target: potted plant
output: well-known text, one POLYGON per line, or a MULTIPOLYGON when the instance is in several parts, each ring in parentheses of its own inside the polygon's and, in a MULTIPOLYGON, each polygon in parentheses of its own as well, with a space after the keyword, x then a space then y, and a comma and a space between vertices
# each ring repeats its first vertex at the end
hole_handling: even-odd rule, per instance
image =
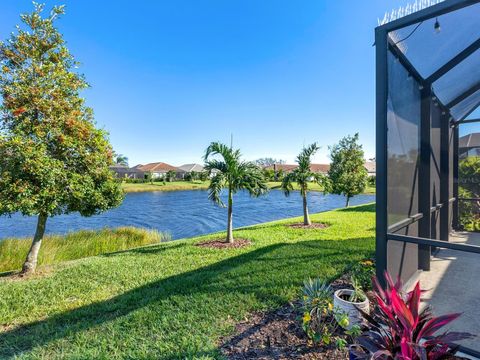
POLYGON ((459 317, 459 313, 434 317, 430 307, 425 307, 421 312, 420 307, 421 290, 418 282, 413 290, 406 294, 402 293, 403 285, 399 279, 395 284, 386 272, 385 276, 387 284, 385 288, 381 287, 377 279, 374 279, 374 293, 376 305, 372 314, 361 312, 368 325, 368 329, 357 339, 358 343, 368 352, 372 358, 380 358, 384 360, 402 359, 419 360, 438 360, 455 359, 456 349, 449 345, 455 341, 472 338, 472 334, 456 332, 444 332, 439 335, 435 335, 439 330, 459 317))
POLYGON ((363 321, 362 311, 363 312, 368 314, 370 305, 368 299, 359 282, 354 275, 351 278, 353 289, 340 289, 334 292, 334 308, 346 314, 347 314, 349 323, 348 328, 350 328, 355 325, 361 325, 363 321))

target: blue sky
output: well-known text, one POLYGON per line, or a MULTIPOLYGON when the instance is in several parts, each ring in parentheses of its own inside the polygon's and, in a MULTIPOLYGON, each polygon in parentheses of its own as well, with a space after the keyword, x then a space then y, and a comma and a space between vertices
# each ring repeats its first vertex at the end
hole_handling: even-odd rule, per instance
MULTIPOLYGON (((229 143, 232 133, 235 144, 249 160, 267 156, 292 161, 303 145, 318 141, 322 148, 315 160, 319 162, 328 162, 328 147, 345 135, 359 132, 367 157, 374 157, 374 66, 373 29, 384 12, 405 4, 404 0, 374 0, 364 1, 342 0, 282 1, 252 0, 232 1, 218 0, 124 1, 46 1, 47 9, 56 4, 66 4, 66 14, 58 23, 71 51, 82 64, 80 69, 93 87, 84 93, 89 106, 93 107, 98 125, 108 130, 115 150, 128 156, 131 164, 162 161, 177 165, 201 161, 202 153, 210 141, 216 140, 229 143)), ((0 4, 0 39, 5 39, 19 21, 19 13, 32 10, 30 0, 2 0, 0 4)))

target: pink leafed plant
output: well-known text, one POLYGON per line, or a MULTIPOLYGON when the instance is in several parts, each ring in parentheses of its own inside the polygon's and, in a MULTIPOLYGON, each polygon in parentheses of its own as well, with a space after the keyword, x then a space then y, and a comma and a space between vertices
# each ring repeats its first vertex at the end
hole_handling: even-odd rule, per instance
POLYGON ((461 332, 440 332, 441 329, 462 315, 457 313, 434 317, 429 306, 420 311, 420 302, 422 291, 418 282, 412 291, 402 294, 403 283, 398 279, 395 283, 387 272, 386 275, 386 287, 382 288, 377 278, 373 278, 375 303, 375 310, 371 315, 362 313, 368 325, 368 329, 357 339, 360 345, 372 355, 373 359, 392 360, 438 360, 451 359, 456 351, 456 347, 451 345, 451 342, 474 337, 470 334, 461 332))

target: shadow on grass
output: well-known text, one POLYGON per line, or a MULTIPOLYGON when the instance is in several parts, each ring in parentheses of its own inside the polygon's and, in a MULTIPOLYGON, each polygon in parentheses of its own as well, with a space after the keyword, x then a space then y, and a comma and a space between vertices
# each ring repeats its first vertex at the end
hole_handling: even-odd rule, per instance
MULTIPOLYGON (((283 243, 262 247, 240 255, 226 259, 204 267, 173 276, 127 291, 108 300, 90 304, 37 321, 0 333, 0 358, 15 357, 59 339, 71 338, 77 334, 115 320, 144 307, 171 301, 173 307, 177 306, 180 296, 185 302, 197 295, 204 295, 221 302, 223 296, 234 294, 251 294, 264 303, 282 305, 286 300, 281 289, 299 286, 306 277, 320 276, 327 280, 331 280, 341 274, 354 261, 358 261, 367 253, 371 252, 370 246, 364 240, 372 241, 372 238, 359 239, 355 238, 341 241, 309 240, 296 243, 283 243)), ((131 252, 155 253, 156 249, 133 249, 131 252)), ((182 359, 187 355, 180 346, 176 351, 182 359)), ((202 309, 190 309, 187 311, 202 311, 202 309)), ((166 328, 161 331, 169 332, 173 329, 166 328)), ((216 315, 211 316, 213 324, 216 315)), ((162 251, 167 251, 173 249, 169 247, 162 251)), ((106 333, 104 341, 109 341, 106 333)), ((121 331, 129 332, 128 328, 121 331)), ((141 326, 137 323, 131 326, 141 326)))
POLYGON ((342 212, 375 212, 375 203, 370 203, 372 204, 368 204, 359 206, 357 206, 345 208, 337 209, 337 211, 342 212))

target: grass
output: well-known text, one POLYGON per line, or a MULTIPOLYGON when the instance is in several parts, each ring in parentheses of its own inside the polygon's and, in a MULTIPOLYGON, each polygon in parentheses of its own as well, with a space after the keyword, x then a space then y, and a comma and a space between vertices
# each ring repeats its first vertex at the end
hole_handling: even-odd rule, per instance
POLYGON ((144 183, 122 183, 122 188, 127 192, 137 192, 160 191, 169 191, 192 190, 198 190, 207 189, 210 181, 173 181, 175 182, 160 183, 162 182, 144 183))
MULTIPOLYGON (((141 183, 137 184, 129 183, 123 183, 122 188, 127 192, 166 191, 191 190, 202 190, 207 189, 209 185, 209 181, 177 181, 173 182, 164 184, 159 182, 154 182, 153 184, 147 183, 141 183)), ((323 191, 323 188, 319 185, 315 183, 308 184, 311 191, 323 191)), ((269 189, 280 189, 281 182, 268 182, 269 189)), ((365 194, 375 194, 375 186, 368 185, 364 193, 365 194)), ((298 186, 294 182, 294 189, 299 190, 298 186)))
MULTIPOLYGON (((316 183, 310 183, 309 186, 309 190, 312 191, 323 191, 323 187, 320 185, 316 183)), ((375 186, 368 184, 363 194, 375 194, 376 191, 375 186)), ((281 185, 281 182, 268 182, 268 185, 270 189, 280 189, 281 185)), ((299 190, 298 184, 294 183, 293 184, 295 190, 299 190)))
POLYGON ((297 218, 252 226, 235 231, 234 236, 251 240, 254 244, 247 248, 222 250, 196 247, 194 243, 224 236, 219 234, 171 242, 63 263, 55 266, 45 275, 37 276, 21 281, 9 278, 0 279, 0 358, 33 359, 57 359, 61 358, 84 359, 208 359, 221 358, 218 347, 221 336, 230 334, 235 323, 253 311, 275 308, 297 297, 302 282, 309 277, 331 280, 341 275, 348 266, 374 254, 374 205, 367 205, 312 215, 313 220, 330 224, 326 229, 296 229, 284 225, 301 220, 297 218))
MULTIPOLYGON (((68 234, 64 236, 46 236, 43 241, 39 256, 39 265, 50 265, 64 261, 71 260, 129 249, 146 245, 154 244, 171 239, 168 235, 152 230, 139 229, 130 227, 123 227, 115 229, 105 229, 97 231, 81 231, 68 234)), ((31 239, 5 239, 0 242, 0 272, 20 269, 25 259, 31 243, 31 239)))

